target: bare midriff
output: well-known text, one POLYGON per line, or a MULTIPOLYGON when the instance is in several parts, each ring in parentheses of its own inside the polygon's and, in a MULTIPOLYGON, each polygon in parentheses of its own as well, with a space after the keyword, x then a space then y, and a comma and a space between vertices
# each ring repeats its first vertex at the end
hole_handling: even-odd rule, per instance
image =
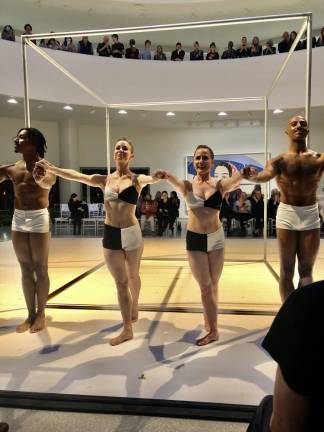
POLYGON ((190 209, 189 212, 189 216, 187 228, 189 230, 197 233, 206 234, 212 233, 218 230, 222 226, 221 222, 219 218, 219 210, 211 208, 203 207, 204 208, 190 209))
POLYGON ((114 201, 105 201, 105 207, 106 213, 105 224, 120 228, 126 228, 139 223, 135 215, 136 206, 120 200, 114 201))

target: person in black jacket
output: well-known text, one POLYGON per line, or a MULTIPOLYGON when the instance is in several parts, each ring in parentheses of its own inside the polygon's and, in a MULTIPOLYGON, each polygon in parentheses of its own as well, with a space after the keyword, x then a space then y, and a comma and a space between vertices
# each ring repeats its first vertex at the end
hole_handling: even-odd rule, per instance
POLYGON ((158 204, 157 218, 158 220, 158 236, 162 236, 164 231, 165 231, 169 223, 170 209, 170 202, 169 200, 167 191, 163 191, 162 194, 160 202, 158 204))
POLYGON ((78 195, 76 193, 72 193, 69 200, 68 205, 71 215, 72 220, 73 218, 73 233, 74 235, 81 234, 81 222, 85 212, 81 205, 81 201, 78 199, 78 195))
POLYGON ((175 220, 179 217, 179 213, 180 201, 177 195, 177 191, 171 191, 170 195, 169 204, 169 228, 172 234, 174 233, 174 224, 175 220))
POLYGON ((291 44, 288 32, 284 32, 282 38, 283 38, 281 42, 279 42, 278 47, 278 52, 280 53, 284 53, 289 51, 291 44))

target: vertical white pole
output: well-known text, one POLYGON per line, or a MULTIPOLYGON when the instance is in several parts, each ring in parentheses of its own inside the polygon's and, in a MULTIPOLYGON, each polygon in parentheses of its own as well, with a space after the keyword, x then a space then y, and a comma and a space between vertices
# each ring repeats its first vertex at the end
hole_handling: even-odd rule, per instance
MULTIPOLYGON (((266 165, 268 161, 268 99, 265 95, 264 102, 264 164, 266 167, 266 165)), ((267 228, 268 224, 267 217, 267 212, 268 190, 268 184, 266 184, 264 196, 264 227, 263 231, 264 237, 264 261, 268 260, 267 259, 267 228)))
POLYGON ((107 162, 107 173, 109 176, 110 172, 111 165, 110 156, 110 116, 109 107, 110 106, 106 105, 106 144, 107 162))
POLYGON ((29 96, 28 76, 27 69, 27 52, 26 50, 27 44, 23 38, 22 48, 23 58, 23 69, 24 89, 24 111, 25 123, 25 127, 30 127, 30 117, 29 96))
MULTIPOLYGON (((305 116, 310 128, 310 121, 311 99, 311 85, 312 79, 311 75, 312 69, 312 16, 309 16, 307 22, 307 46, 306 69, 306 89, 305 112, 305 116)), ((307 146, 310 147, 310 140, 309 135, 307 141, 307 146)))

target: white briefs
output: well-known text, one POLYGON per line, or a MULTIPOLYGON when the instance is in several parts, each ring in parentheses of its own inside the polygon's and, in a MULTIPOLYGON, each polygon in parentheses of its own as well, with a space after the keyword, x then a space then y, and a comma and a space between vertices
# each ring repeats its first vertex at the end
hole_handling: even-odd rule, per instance
POLYGON ((313 205, 305 206, 294 206, 286 204, 281 202, 278 207, 276 219, 276 228, 278 228, 295 231, 303 231, 316 229, 320 229, 320 220, 319 215, 318 202, 313 205))
POLYGON ((21 210, 15 209, 12 221, 12 231, 16 231, 28 233, 47 233, 50 231, 49 214, 47 208, 42 209, 34 210, 21 210))

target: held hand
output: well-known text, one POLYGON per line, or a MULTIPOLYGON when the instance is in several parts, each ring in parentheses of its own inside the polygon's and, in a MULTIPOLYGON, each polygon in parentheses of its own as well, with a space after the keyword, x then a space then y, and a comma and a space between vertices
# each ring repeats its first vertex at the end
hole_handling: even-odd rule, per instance
POLYGON ((242 177, 248 180, 251 180, 257 176, 258 172, 256 169, 250 166, 245 166, 241 171, 242 177))
POLYGON ((35 182, 39 182, 43 180, 46 174, 46 170, 39 166, 35 166, 32 172, 32 175, 35 181, 35 182))
POLYGON ((168 177, 167 172, 164 170, 159 170, 161 169, 157 170, 156 170, 152 176, 153 178, 162 179, 167 179, 168 177))

